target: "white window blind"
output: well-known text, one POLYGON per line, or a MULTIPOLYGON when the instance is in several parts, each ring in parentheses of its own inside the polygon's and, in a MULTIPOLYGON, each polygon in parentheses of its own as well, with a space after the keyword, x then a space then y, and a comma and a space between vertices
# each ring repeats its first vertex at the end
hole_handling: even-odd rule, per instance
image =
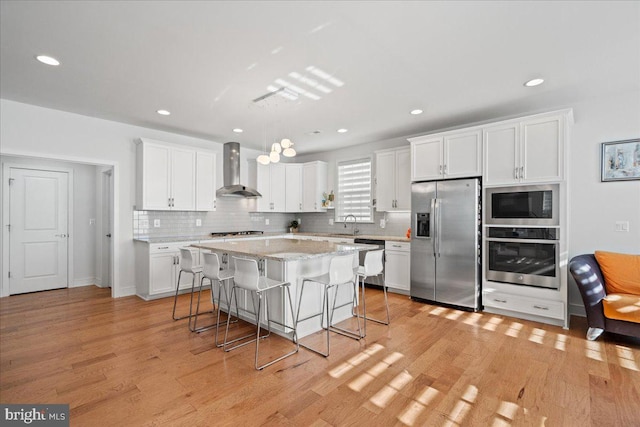
POLYGON ((371 202, 372 190, 372 162, 370 158, 340 162, 338 164, 338 189, 336 209, 336 221, 342 222, 347 215, 354 215, 358 222, 373 222, 373 215, 371 202))

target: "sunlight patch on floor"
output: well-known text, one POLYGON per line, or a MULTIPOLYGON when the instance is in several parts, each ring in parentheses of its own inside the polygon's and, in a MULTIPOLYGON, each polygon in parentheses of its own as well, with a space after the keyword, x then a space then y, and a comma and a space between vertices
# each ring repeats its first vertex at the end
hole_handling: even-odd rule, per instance
POLYGON ((498 407, 497 413, 503 417, 513 421, 518 411, 519 406, 515 403, 506 401, 501 401, 499 409, 498 407))
POLYGON ((437 395, 440 393, 437 389, 427 386, 404 410, 398 417, 398 420, 406 425, 413 426, 417 418, 437 395))
POLYGON ((510 336, 516 338, 518 337, 523 326, 521 323, 516 322, 512 322, 506 332, 505 330, 505 335, 510 336))
POLYGON ((483 327, 483 329, 491 331, 495 331, 499 325, 499 324, 503 322, 503 319, 498 317, 492 316, 483 327))
POLYGON ((370 398, 370 401, 375 405, 381 408, 386 407, 390 400, 403 388, 413 380, 413 377, 408 373, 409 372, 405 370, 398 374, 395 378, 391 380, 389 384, 384 386, 380 391, 370 398))
POLYGON ((599 361, 604 361, 602 354, 602 346, 599 342, 591 341, 585 341, 585 355, 589 358, 599 361))
POLYGON ((405 356, 398 352, 394 352, 383 359, 383 361, 379 362, 366 372, 363 373, 355 379, 348 385, 350 389, 359 392, 378 376, 387 369, 394 363, 405 356))
POLYGON ((464 313, 458 310, 454 310, 444 316, 448 319, 451 320, 456 320, 464 313))
POLYGON ((339 378, 346 373, 355 367, 359 365, 376 353, 383 349, 385 347, 379 344, 372 344, 371 346, 329 371, 329 375, 335 378, 339 378))
POLYGON ((435 307, 434 309, 430 311, 430 314, 433 314, 439 316, 447 312, 448 311, 446 308, 442 307, 435 307))
POLYGON ((620 345, 616 345, 616 350, 618 357, 620 366, 624 368, 631 369, 629 370, 639 371, 638 365, 635 360, 632 352, 630 348, 620 345))
POLYGON ((546 335, 546 331, 543 330, 538 328, 534 328, 531 333, 528 339, 529 341, 534 342, 539 344, 543 344, 544 336, 546 335))
POLYGON ((462 322, 468 325, 477 325, 478 321, 483 317, 480 313, 470 313, 462 322))
POLYGON ((566 351, 566 343, 568 339, 567 335, 561 334, 556 334, 556 340, 554 346, 557 350, 566 351))

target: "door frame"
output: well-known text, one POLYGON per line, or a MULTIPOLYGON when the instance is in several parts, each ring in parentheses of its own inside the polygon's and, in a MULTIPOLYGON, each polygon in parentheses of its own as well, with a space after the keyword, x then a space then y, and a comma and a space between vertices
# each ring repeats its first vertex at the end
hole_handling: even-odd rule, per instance
MULTIPOLYGON (((115 274, 119 268, 120 221, 116 213, 119 212, 119 199, 120 195, 119 182, 120 171, 118 162, 92 158, 59 155, 55 154, 44 154, 14 150, 8 150, 0 149, 0 155, 15 156, 37 160, 55 160, 74 163, 111 167, 113 175, 112 188, 111 214, 113 219, 112 228, 111 267, 111 298, 121 297, 120 282, 119 277, 115 274)), ((9 296, 9 286, 7 274, 9 265, 8 258, 9 235, 6 231, 5 218, 9 217, 8 202, 8 176, 3 167, 2 172, 2 184, 0 188, 2 192, 2 208, 0 212, 0 234, 2 242, 2 276, 0 280, 0 297, 9 296)), ((72 261, 72 250, 70 250, 68 259, 72 261)), ((29 168, 24 165, 12 165, 16 167, 29 168)), ((69 278, 73 276, 73 270, 69 271, 69 278)), ((73 233, 70 243, 72 249, 72 245, 73 233)))
MULTIPOLYGON (((113 190, 113 168, 100 171, 101 200, 102 198, 100 233, 99 231, 100 241, 95 243, 101 245, 100 260, 100 280, 99 287, 112 287, 112 280, 113 282, 111 267, 112 261, 111 256, 113 241, 113 210, 111 210, 113 190), (105 268, 105 259, 108 259, 108 268, 105 268), (108 272, 108 280, 105 280, 105 272, 108 272), (106 237, 105 232, 111 234, 111 237, 106 237), (109 250, 105 251, 105 245, 109 250), (108 185, 108 193, 106 190, 108 185)), ((96 276, 99 274, 96 270, 96 276)))
MULTIPOLYGON (((9 179, 11 168, 63 173, 67 173, 68 178, 67 183, 67 192, 68 196, 67 205, 67 231, 68 235, 67 244, 67 279, 66 288, 69 288, 74 281, 73 267, 74 269, 73 258, 74 249, 73 241, 75 233, 72 230, 74 222, 73 211, 73 190, 74 178, 73 169, 61 167, 44 167, 33 165, 14 163, 3 163, 3 217, 8 221, 10 217, 10 188, 9 179)), ((9 272, 10 266, 10 233, 6 232, 7 224, 3 223, 3 272, 9 272)), ((8 274, 4 273, 1 296, 10 296, 10 287, 8 274)))

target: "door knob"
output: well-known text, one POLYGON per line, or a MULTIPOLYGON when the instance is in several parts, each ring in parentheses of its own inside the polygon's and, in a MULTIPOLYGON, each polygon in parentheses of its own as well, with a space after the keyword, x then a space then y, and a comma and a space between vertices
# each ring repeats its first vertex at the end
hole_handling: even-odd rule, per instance
POLYGON ((55 237, 60 237, 64 238, 68 236, 65 234, 56 234, 55 237))
POLYGON ((104 236, 111 238, 112 237, 111 233, 109 233, 104 236))

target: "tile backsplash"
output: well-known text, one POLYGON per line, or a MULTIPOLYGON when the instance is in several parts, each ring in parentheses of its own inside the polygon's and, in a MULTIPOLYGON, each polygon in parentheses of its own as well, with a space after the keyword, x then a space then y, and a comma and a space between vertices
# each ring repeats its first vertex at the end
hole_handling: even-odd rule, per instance
MULTIPOLYGON (((305 232, 328 233, 350 233, 352 229, 352 224, 336 223, 330 225, 329 220, 334 218, 334 210, 320 213, 261 213, 255 212, 255 199, 231 198, 218 198, 216 202, 216 211, 210 212, 178 211, 133 211, 133 224, 134 238, 191 236, 208 234, 214 232, 257 230, 268 232, 287 232, 290 220, 301 218, 300 231, 305 232), (196 225, 199 219, 202 225, 196 225), (155 226, 156 219, 160 225, 155 226)), ((404 236, 410 224, 410 213, 382 213, 374 212, 374 223, 357 223, 360 235, 404 236), (386 228, 380 228, 380 221, 386 217, 386 228)))

